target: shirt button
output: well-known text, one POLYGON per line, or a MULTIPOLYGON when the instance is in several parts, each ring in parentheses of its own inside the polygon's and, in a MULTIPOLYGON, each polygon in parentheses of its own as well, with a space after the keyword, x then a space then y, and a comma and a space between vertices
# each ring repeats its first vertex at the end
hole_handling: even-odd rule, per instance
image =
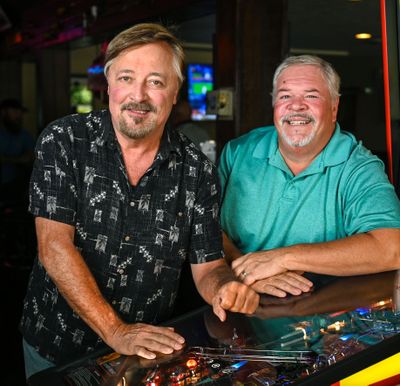
POLYGON ((130 202, 130 206, 132 207, 136 204, 134 202, 130 202))
POLYGON ((117 272, 122 275, 124 272, 124 270, 122 269, 118 269, 118 271, 117 272))
POLYGON ((116 300, 113 300, 112 303, 114 305, 117 303, 116 300))
POLYGON ((130 239, 130 237, 129 236, 125 236, 125 241, 129 241, 130 239))
POLYGON ((184 214, 182 212, 178 212, 178 216, 180 217, 184 214))

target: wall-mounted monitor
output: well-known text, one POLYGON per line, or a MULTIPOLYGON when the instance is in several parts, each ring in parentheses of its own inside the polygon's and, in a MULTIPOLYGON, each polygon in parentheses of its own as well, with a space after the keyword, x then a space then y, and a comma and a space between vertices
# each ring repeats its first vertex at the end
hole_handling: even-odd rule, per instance
POLYGON ((207 115, 206 110, 206 96, 207 92, 213 90, 214 82, 214 74, 212 64, 207 64, 193 63, 187 65, 188 94, 188 99, 192 109, 192 120, 211 120, 216 119, 216 115, 207 115))

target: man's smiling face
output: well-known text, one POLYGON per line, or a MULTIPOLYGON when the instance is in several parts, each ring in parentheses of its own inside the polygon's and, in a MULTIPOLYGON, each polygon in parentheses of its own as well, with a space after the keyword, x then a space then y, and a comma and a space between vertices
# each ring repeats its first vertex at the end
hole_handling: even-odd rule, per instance
POLYGON ((332 100, 326 81, 322 75, 321 71, 317 66, 311 65, 293 65, 283 70, 277 81, 274 108, 274 122, 279 134, 280 144, 288 149, 293 148, 304 148, 309 146, 321 150, 329 140, 333 132, 335 125, 338 107, 338 100, 332 100))
POLYGON ((165 43, 153 43, 125 50, 114 59, 107 74, 109 98, 109 105, 114 128, 127 137, 133 139, 141 139, 155 132, 161 135, 173 105, 176 101, 179 85, 178 77, 173 66, 173 54, 171 48, 165 43))

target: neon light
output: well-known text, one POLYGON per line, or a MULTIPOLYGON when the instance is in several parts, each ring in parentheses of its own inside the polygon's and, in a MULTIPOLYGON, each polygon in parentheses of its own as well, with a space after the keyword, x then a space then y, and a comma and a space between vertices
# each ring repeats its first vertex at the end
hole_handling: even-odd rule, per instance
POLYGON ((391 124, 390 95, 389 81, 388 58, 387 46, 386 13, 385 0, 380 1, 381 18, 382 40, 382 48, 383 66, 384 88, 385 111, 386 125, 386 133, 388 160, 388 176, 393 185, 393 172, 392 147, 391 124))
POLYGON ((249 362, 247 361, 243 361, 236 363, 229 367, 236 369, 238 369, 247 363, 249 362))

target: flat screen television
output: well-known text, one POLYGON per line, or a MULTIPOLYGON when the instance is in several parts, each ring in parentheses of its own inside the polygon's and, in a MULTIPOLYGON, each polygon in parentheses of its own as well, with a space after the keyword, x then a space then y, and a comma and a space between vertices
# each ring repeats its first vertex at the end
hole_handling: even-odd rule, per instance
POLYGON ((214 80, 214 74, 212 65, 210 64, 192 63, 187 65, 188 94, 188 99, 192 109, 192 120, 211 120, 216 119, 216 115, 207 115, 206 110, 206 96, 207 92, 213 90, 214 80))

